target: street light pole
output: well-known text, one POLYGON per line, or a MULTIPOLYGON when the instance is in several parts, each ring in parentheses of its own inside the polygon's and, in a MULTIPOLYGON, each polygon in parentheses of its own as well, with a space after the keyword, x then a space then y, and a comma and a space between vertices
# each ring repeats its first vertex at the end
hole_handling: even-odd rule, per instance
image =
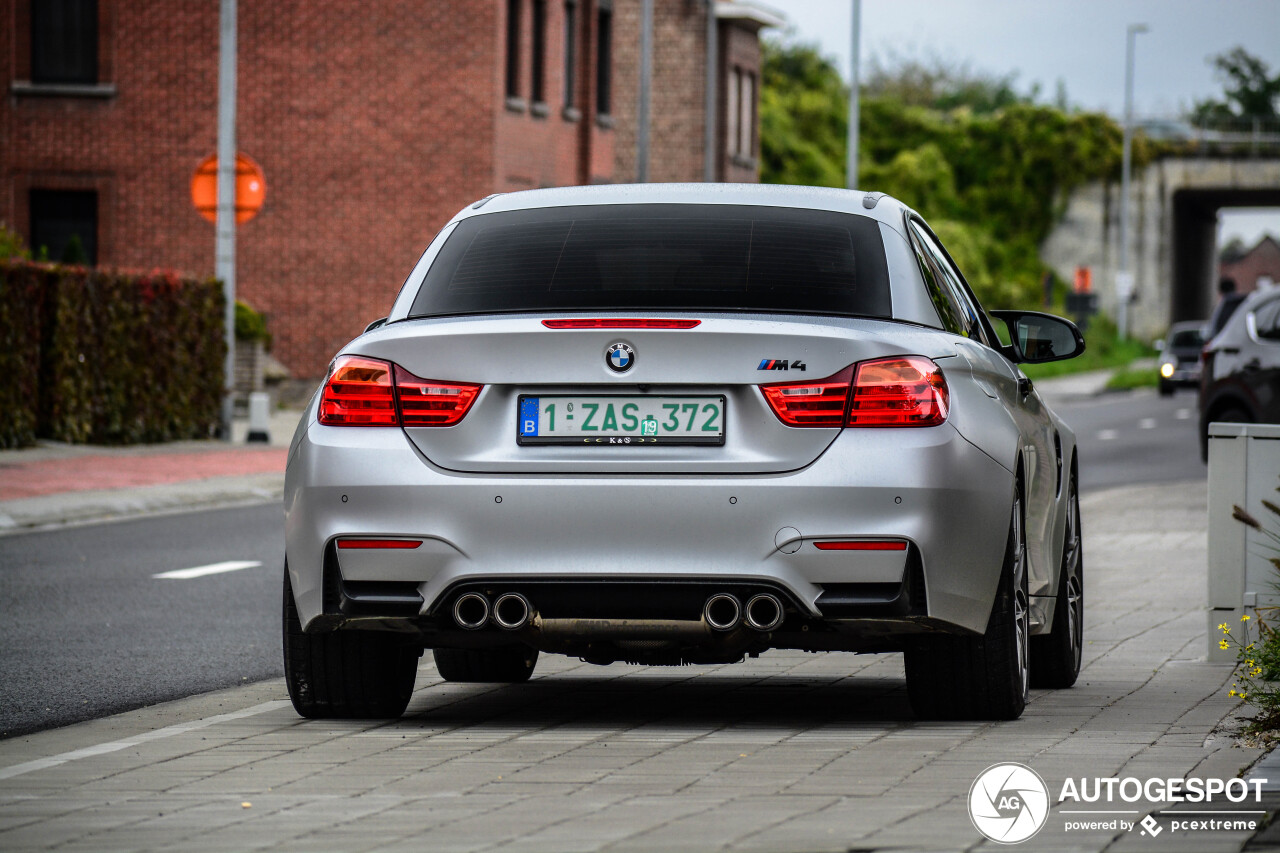
POLYGON ((645 183, 649 181, 650 115, 650 101, 652 68, 653 0, 642 0, 642 19, 640 45, 640 81, 637 111, 637 183, 645 183))
POLYGON ((858 156, 860 113, 859 91, 860 87, 859 69, 860 15, 861 0, 852 0, 851 53, 851 69, 848 132, 847 133, 847 158, 846 187, 851 190, 857 189, 858 181, 858 156))
POLYGON ((235 355, 235 234, 236 156, 235 129, 236 120, 237 0, 220 0, 220 31, 217 152, 217 195, 215 257, 215 276, 223 282, 225 302, 225 334, 226 348, 224 388, 220 422, 220 438, 229 442, 232 438, 233 399, 235 355))
POLYGON ((1119 258, 1115 284, 1117 303, 1117 326, 1119 339, 1127 337, 1128 307, 1134 286, 1134 275, 1130 269, 1129 220, 1132 134, 1133 130, 1133 89, 1135 44, 1137 35, 1149 31, 1146 24, 1131 24, 1127 26, 1122 168, 1119 238, 1119 258))

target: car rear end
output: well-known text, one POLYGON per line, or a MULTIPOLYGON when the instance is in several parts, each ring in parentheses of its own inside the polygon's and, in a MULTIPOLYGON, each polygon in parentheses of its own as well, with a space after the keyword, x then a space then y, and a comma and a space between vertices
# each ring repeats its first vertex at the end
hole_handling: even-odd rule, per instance
POLYGON ((294 442, 285 484, 290 578, 301 623, 309 631, 363 627, 415 633, 428 648, 484 649, 516 643, 602 662, 686 663, 733 660, 769 648, 888 650, 918 631, 982 632, 998 582, 1013 473, 960 434, 952 411, 973 393, 953 341, 926 325, 925 297, 908 289, 919 281, 890 213, 718 201, 693 192, 682 203, 594 204, 599 195, 579 190, 568 206, 510 200, 452 222, 408 285, 388 323, 354 340, 335 361, 294 442))

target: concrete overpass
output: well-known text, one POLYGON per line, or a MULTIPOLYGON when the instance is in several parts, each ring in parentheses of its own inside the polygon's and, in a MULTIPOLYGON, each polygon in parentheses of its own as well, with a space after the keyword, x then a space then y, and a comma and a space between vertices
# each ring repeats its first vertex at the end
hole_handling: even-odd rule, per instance
MULTIPOLYGON (((1216 301, 1216 228, 1220 209, 1231 207, 1280 207, 1280 155, 1273 148, 1265 157, 1169 157, 1157 160, 1134 175, 1130 205, 1130 267, 1135 275, 1135 296, 1130 309, 1130 332, 1135 336, 1149 339, 1163 335, 1172 321, 1206 319, 1216 301)), ((1081 186, 1068 198, 1064 215, 1041 249, 1042 259, 1064 280, 1071 283, 1077 265, 1091 266, 1102 312, 1116 316, 1115 274, 1119 261, 1120 181, 1081 186)))

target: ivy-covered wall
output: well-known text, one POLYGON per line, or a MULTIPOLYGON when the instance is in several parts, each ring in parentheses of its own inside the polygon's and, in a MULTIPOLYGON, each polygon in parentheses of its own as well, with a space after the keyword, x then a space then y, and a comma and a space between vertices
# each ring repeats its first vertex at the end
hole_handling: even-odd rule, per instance
POLYGON ((169 272, 142 274, 15 261, 0 262, 0 412, 0 447, 27 445, 39 437, 74 443, 120 444, 208 437, 218 422, 224 372, 223 294, 217 281, 183 279, 169 272))

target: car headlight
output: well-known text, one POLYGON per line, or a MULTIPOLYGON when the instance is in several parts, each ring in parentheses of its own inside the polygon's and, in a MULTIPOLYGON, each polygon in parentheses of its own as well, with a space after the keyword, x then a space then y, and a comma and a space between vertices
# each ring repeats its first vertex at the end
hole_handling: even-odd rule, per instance
POLYGON ((1175 365, 1170 362, 1164 362, 1160 368, 1160 373, 1163 378, 1170 378, 1175 373, 1175 365))

